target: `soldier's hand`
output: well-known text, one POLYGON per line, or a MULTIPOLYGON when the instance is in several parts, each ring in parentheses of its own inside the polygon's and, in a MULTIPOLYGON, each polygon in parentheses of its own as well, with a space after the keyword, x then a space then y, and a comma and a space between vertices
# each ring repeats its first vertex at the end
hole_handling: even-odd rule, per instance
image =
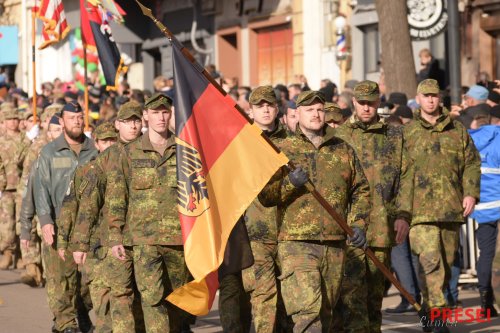
POLYGON ((408 234, 409 230, 409 225, 407 221, 403 219, 396 219, 394 226, 394 229, 396 233, 395 239, 397 244, 401 244, 406 238, 408 234))
POLYGON ((294 187, 299 188, 306 184, 309 179, 309 177, 306 171, 304 171, 301 167, 297 167, 288 174, 288 177, 290 181, 294 187))
POLYGON ((367 245, 367 242, 364 230, 361 229, 357 227, 353 227, 353 236, 348 236, 348 244, 358 248, 366 249, 367 245))
POLYGON ((86 260, 87 254, 86 252, 76 251, 78 252, 73 252, 73 258, 76 264, 84 264, 86 260))
POLYGON ((30 241, 29 240, 21 239, 20 241, 21 247, 25 249, 25 250, 29 250, 28 249, 30 245, 30 241))
POLYGON ((119 244, 121 245, 116 245, 112 247, 112 252, 113 256, 120 260, 124 261, 126 258, 125 250, 123 246, 123 245, 119 244))
POLYGON ((65 261, 65 249, 63 248, 61 248, 57 250, 57 252, 60 258, 64 261, 65 261))
POLYGON ((51 245, 54 243, 54 234, 55 236, 54 225, 52 224, 47 224, 43 226, 42 229, 43 238, 46 244, 50 246, 51 245))
POLYGON ((464 210, 463 215, 465 217, 469 216, 472 212, 476 203, 476 199, 475 198, 470 196, 466 196, 463 200, 463 206, 464 210))

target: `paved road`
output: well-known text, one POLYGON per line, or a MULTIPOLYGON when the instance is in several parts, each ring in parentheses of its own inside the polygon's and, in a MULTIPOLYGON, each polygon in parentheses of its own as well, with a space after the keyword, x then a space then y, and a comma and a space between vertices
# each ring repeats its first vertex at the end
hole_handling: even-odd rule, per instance
MULTIPOLYGON (((20 271, 0 271, 0 333, 49 333, 52 324, 50 312, 47 304, 45 290, 37 288, 31 288, 20 283, 19 279, 20 271)), ((421 332, 418 319, 415 315, 384 315, 382 331, 386 333, 410 333, 421 332)), ((500 333, 500 319, 497 318, 488 323, 457 324, 457 327, 450 328, 452 333, 500 333)), ((215 305, 213 311, 207 316, 198 318, 197 323, 193 328, 193 332, 222 332, 219 320, 217 307, 215 305)), ((474 290, 461 290, 460 297, 465 308, 478 307, 479 303, 478 292, 474 290)), ((383 308, 392 307, 398 304, 400 299, 393 287, 388 296, 384 299, 383 308)))

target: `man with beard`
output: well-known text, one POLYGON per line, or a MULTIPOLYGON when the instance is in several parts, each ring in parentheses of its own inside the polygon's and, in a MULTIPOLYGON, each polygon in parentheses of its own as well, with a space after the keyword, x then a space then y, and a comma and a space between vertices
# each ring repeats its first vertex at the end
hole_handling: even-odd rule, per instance
POLYGON ((369 184, 353 148, 343 141, 334 136, 334 129, 325 124, 324 97, 319 91, 305 91, 297 97, 298 124, 295 134, 289 136, 276 144, 296 165, 292 171, 284 167, 277 172, 259 195, 259 199, 265 207, 277 206, 278 228, 278 257, 281 267, 281 292, 287 314, 293 322, 293 332, 329 332, 332 322, 332 312, 338 299, 344 268, 344 254, 346 237, 354 247, 362 248, 366 246, 365 230, 370 210, 370 193, 369 184), (317 190, 350 225, 354 233, 352 237, 347 237, 345 233, 314 197, 305 186, 307 182, 312 182, 317 190))
MULTIPOLYGON (((75 304, 82 304, 74 299, 79 297, 79 282, 77 266, 72 259, 70 253, 66 252, 64 261, 58 256, 56 243, 58 230, 57 219, 74 172, 78 166, 86 163, 97 155, 93 142, 83 134, 83 113, 81 107, 75 102, 70 102, 63 107, 60 122, 64 129, 63 134, 43 148, 38 159, 34 185, 34 192, 36 211, 40 221, 44 243, 42 251, 46 268, 46 285, 48 296, 49 306, 54 316, 54 324, 53 331, 58 332, 70 333, 78 331, 76 321, 77 311, 75 304)), ((87 309, 79 309, 80 314, 86 315, 87 309)))

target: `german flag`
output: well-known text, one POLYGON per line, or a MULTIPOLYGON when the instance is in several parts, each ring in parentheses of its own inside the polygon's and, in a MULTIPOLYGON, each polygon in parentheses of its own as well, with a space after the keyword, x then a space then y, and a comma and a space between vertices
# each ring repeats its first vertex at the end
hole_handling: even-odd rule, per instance
POLYGON ((97 50, 98 55, 106 83, 107 90, 117 90, 120 75, 126 72, 127 68, 124 64, 117 46, 111 34, 111 29, 108 23, 104 18, 105 16, 101 8, 92 2, 87 0, 80 0, 81 18, 82 39, 84 46, 92 50, 97 50))
POLYGON ((174 72, 177 174, 178 196, 178 207, 183 237, 186 263, 195 280, 169 294, 167 300, 186 311, 196 315, 204 315, 208 313, 212 305, 218 285, 218 276, 217 271, 223 260, 227 242, 233 228, 244 212, 276 171, 289 161, 285 155, 276 151, 263 137, 261 130, 236 109, 235 101, 221 89, 208 80, 203 68, 193 60, 191 55, 174 38, 172 42, 174 72))

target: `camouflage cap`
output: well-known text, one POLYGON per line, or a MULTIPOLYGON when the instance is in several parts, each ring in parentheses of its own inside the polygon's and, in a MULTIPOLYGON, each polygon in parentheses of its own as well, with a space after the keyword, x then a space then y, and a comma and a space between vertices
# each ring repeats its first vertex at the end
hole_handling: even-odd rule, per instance
POLYGON ((353 91, 354 98, 358 101, 368 101, 370 102, 375 101, 380 98, 380 92, 379 87, 377 83, 369 80, 364 81, 360 82, 355 85, 353 91))
POLYGON ((249 103, 253 105, 259 104, 261 101, 265 101, 273 104, 277 102, 276 96, 273 88, 269 85, 265 86, 260 86, 254 89, 251 93, 249 97, 249 103))
POLYGON ((1 107, 1 111, 3 120, 12 119, 20 119, 19 113, 12 103, 3 103, 1 107))
POLYGON ((438 82, 436 80, 432 79, 427 79, 420 82, 417 88, 417 94, 439 94, 440 91, 438 82))
POLYGON ((161 106, 165 106, 167 109, 171 109, 172 103, 172 99, 165 94, 163 93, 155 93, 155 94, 145 101, 144 109, 155 109, 161 106))
POLYGON ((94 134, 96 140, 112 139, 116 139, 117 137, 117 132, 114 125, 108 122, 106 122, 101 124, 95 129, 94 134))
POLYGON ((306 106, 311 105, 314 101, 318 100, 320 103, 324 104, 326 100, 325 97, 322 92, 316 91, 311 90, 309 91, 305 91, 300 93, 297 98, 296 103, 297 107, 302 106, 306 106))
POLYGON ((324 106, 325 116, 325 122, 329 122, 332 121, 337 123, 342 121, 343 119, 341 108, 335 103, 326 102, 324 106))
POLYGON ((142 112, 143 110, 141 104, 135 101, 130 101, 120 106, 117 117, 118 120, 124 120, 129 119, 135 116, 136 117, 140 119, 142 118, 142 112))
POLYGON ((61 109, 62 111, 63 105, 61 104, 55 103, 46 107, 42 113, 40 115, 40 120, 41 122, 45 122, 47 119, 51 119, 54 114, 60 113, 61 109))

